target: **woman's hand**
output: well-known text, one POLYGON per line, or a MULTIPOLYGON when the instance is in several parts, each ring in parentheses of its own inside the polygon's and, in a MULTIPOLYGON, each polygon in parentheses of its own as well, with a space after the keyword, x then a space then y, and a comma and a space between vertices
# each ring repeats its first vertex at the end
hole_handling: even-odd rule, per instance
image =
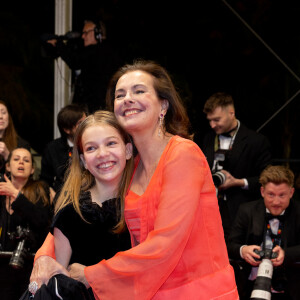
POLYGON ((4 142, 0 142, 0 155, 3 156, 4 160, 7 161, 9 154, 10 153, 4 142))
POLYGON ((6 175, 5 173, 4 176, 5 182, 0 182, 0 195, 4 195, 8 196, 12 198, 12 202, 16 199, 19 193, 19 190, 16 188, 15 187, 6 175))
POLYGON ((30 282, 36 282, 38 286, 39 289, 43 283, 47 285, 48 282, 51 277, 57 274, 63 274, 69 277, 69 272, 60 264, 55 260, 52 258, 48 256, 39 256, 41 257, 37 258, 34 264, 30 278, 30 282))
POLYGON ((69 265, 68 270, 71 278, 72 278, 83 283, 86 287, 87 288, 91 287, 90 286, 86 278, 84 273, 84 269, 86 266, 76 263, 69 265))

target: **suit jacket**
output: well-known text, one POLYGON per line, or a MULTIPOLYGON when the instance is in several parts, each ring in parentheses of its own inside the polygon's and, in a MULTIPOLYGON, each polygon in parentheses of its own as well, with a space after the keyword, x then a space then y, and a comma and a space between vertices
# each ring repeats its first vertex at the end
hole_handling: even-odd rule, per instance
MULTIPOLYGON (((266 223, 265 219, 266 215, 266 210, 263 199, 241 205, 229 236, 229 240, 227 246, 230 259, 240 260, 240 247, 243 245, 261 245, 265 230, 266 223)), ((291 199, 289 207, 285 210, 285 216, 282 233, 282 247, 285 252, 284 266, 288 282, 288 289, 293 299, 300 299, 300 290, 299 286, 300 274, 300 265, 294 264, 300 261, 300 201, 291 199)), ((246 267, 243 270, 244 280, 248 278, 251 270, 251 266, 245 263, 246 267)))
POLYGON ((45 149, 42 157, 41 166, 41 170, 40 179, 46 181, 56 192, 59 191, 64 182, 64 176, 69 164, 70 155, 69 157, 70 148, 65 137, 60 137, 48 143, 45 149))
MULTIPOLYGON (((224 169, 236 178, 246 178, 248 182, 249 186, 248 190, 237 187, 230 188, 225 191, 231 219, 231 222, 233 222, 240 204, 246 202, 259 199, 260 195, 259 190, 260 192, 259 176, 262 171, 267 165, 271 164, 271 147, 269 142, 266 137, 249 129, 241 123, 233 144, 232 150, 229 151, 225 161, 224 169)), ((214 147, 216 134, 213 130, 204 137, 203 144, 201 148, 206 157, 210 167, 212 169, 214 158, 214 147)))

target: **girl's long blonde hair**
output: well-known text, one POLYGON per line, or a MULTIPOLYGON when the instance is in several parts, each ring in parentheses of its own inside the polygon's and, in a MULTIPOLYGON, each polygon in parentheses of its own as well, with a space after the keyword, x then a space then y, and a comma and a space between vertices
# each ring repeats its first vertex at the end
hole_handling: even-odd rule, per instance
MULTIPOLYGON (((117 130, 121 136, 125 144, 131 143, 130 137, 119 124, 116 119, 114 114, 112 112, 104 111, 97 111, 93 114, 88 116, 78 127, 75 134, 73 147, 72 160, 67 173, 65 182, 56 202, 55 209, 55 213, 56 213, 68 204, 72 203, 76 212, 80 215, 83 220, 85 220, 81 212, 79 200, 81 191, 88 191, 95 183, 95 178, 89 171, 85 169, 79 155, 83 153, 82 140, 82 136, 85 130, 90 127, 103 124, 111 126, 117 130)), ((125 196, 129 187, 131 177, 133 168, 133 157, 126 161, 126 165, 119 184, 117 196, 120 200, 117 206, 117 213, 119 221, 114 230, 115 233, 119 233, 123 231, 125 227, 124 208, 125 196)))

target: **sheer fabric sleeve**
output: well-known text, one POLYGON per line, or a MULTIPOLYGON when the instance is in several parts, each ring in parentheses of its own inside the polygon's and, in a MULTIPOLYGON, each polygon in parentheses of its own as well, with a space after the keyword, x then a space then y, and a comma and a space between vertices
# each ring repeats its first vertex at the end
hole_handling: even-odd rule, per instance
MULTIPOLYGON (((206 160, 200 149, 193 142, 187 141, 169 147, 164 153, 145 193, 142 205, 141 226, 141 244, 125 252, 120 252, 111 259, 102 261, 96 265, 85 268, 85 275, 94 292, 96 298, 101 300, 128 299, 151 299, 174 271, 187 247, 192 247, 190 242, 187 246, 199 207, 200 194, 205 192, 206 188, 211 189, 211 185, 207 187, 203 185, 210 174, 206 160)), ((184 272, 190 272, 186 268, 184 272)))
POLYGON ((55 259, 56 258, 55 255, 54 238, 54 236, 50 233, 49 232, 43 244, 36 253, 34 260, 34 261, 39 257, 44 255, 49 256, 55 259))

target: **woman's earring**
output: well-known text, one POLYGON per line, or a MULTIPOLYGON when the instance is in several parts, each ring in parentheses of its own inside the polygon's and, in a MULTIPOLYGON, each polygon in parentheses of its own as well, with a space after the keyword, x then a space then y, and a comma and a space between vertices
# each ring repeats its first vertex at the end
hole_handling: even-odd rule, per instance
POLYGON ((161 113, 159 117, 159 122, 158 135, 160 138, 162 130, 163 126, 164 115, 161 113))

